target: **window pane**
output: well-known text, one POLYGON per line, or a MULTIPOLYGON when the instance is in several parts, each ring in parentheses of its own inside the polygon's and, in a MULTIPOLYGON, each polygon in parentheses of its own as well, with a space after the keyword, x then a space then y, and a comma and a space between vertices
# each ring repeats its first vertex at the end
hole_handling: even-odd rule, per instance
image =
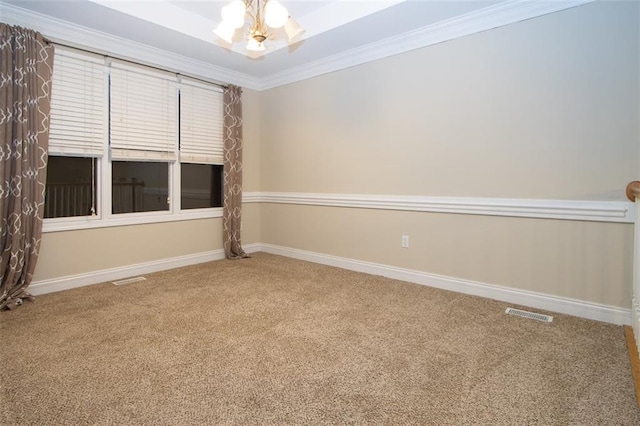
POLYGON ((91 215, 92 203, 95 207, 96 196, 95 179, 95 158, 49 156, 47 167, 47 179, 45 193, 45 218, 87 216, 91 215))
POLYGON ((156 211, 169 210, 168 193, 168 176, 169 164, 162 162, 139 162, 113 161, 112 166, 112 210, 114 214, 123 213, 156 211))
POLYGON ((222 175, 223 165, 217 165, 199 164, 181 163, 181 209, 191 209, 215 207, 222 207, 222 175))

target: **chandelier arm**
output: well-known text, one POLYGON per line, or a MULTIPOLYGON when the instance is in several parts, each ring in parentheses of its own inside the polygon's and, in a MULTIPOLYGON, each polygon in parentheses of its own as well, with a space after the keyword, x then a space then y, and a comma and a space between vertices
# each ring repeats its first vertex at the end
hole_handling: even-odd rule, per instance
POLYGON ((248 34, 249 38, 253 38, 260 43, 267 39, 273 39, 276 37, 267 30, 267 27, 264 23, 262 15, 266 2, 266 0, 262 6, 260 0, 244 0, 250 4, 246 9, 248 14, 253 20, 253 25, 249 27, 248 34))
POLYGON ((253 0, 244 0, 245 4, 245 13, 253 20, 253 24, 252 26, 253 28, 256 24, 257 19, 256 17, 255 8, 253 0))

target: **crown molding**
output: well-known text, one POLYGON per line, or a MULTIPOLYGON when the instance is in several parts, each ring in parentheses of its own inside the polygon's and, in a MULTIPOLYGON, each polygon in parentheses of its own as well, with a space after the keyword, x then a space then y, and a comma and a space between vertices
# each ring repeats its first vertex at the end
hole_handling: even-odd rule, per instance
POLYGON ((508 0, 497 4, 449 19, 441 21, 425 27, 347 51, 281 72, 269 75, 261 80, 260 90, 266 90, 362 64, 462 37, 582 5, 596 0, 564 0, 560 1, 538 0, 508 0))
POLYGON ((102 54, 155 66, 159 66, 168 70, 221 83, 228 83, 254 90, 258 90, 262 83, 257 78, 225 68, 216 66, 211 64, 106 33, 98 31, 49 16, 21 8, 11 4, 0 2, 0 14, 2 21, 11 25, 18 25, 30 28, 39 32, 52 41, 71 46, 90 50, 102 54))
POLYGON ((14 25, 26 26, 40 32, 53 41, 91 50, 101 53, 165 68, 173 71, 224 83, 229 83, 255 90, 266 90, 369 62, 499 27, 582 5, 596 0, 564 0, 560 1, 538 0, 509 0, 443 21, 397 36, 392 37, 319 60, 260 78, 221 67, 78 25, 42 14, 27 10, 11 4, 0 2, 1 21, 14 25))
POLYGON ((264 203, 359 208, 385 210, 425 212, 533 218, 626 223, 634 223, 635 204, 627 201, 600 201, 488 198, 453 197, 413 196, 309 193, 267 192, 244 192, 243 203, 264 203))

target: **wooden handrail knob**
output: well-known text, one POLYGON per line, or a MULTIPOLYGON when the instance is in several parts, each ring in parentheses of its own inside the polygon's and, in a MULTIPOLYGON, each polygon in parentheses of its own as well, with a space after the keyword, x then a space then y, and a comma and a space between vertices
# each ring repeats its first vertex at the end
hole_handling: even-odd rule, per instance
POLYGON ((636 198, 640 198, 640 181, 632 181, 627 185, 626 190, 626 194, 629 200, 633 202, 636 202, 636 198))

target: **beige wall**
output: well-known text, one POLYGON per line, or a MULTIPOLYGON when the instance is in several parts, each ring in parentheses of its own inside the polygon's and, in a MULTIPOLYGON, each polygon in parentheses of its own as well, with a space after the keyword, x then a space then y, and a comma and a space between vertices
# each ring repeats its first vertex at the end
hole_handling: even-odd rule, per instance
POLYGON ((41 253, 37 264, 34 281, 85 273, 203 252, 222 248, 222 230, 221 219, 210 219, 104 228, 62 232, 44 233, 41 248, 41 253))
MULTIPOLYGON (((107 269, 222 249, 222 218, 197 220, 71 231, 44 233, 42 241, 41 251, 34 277, 34 282, 107 269)), ((259 92, 245 90, 243 94, 244 134, 244 184, 248 191, 259 189, 259 143, 260 113, 259 92)), ((248 204, 244 209, 243 226, 243 244, 260 242, 260 206, 248 204)))
POLYGON ((260 100, 262 93, 247 89, 243 89, 242 102, 243 100, 243 191, 250 192, 255 192, 260 190, 261 152, 261 104, 260 100))
POLYGON ((262 191, 279 191, 568 199, 623 199, 625 184, 637 177, 638 127, 638 4, 629 2, 598 2, 458 39, 267 91, 262 98, 262 191))
POLYGON ((501 217, 360 209, 267 204, 262 207, 263 232, 262 239, 266 243, 451 277, 621 307, 630 308, 633 246, 632 225, 626 224, 501 217), (410 245, 408 249, 401 248, 401 235, 410 235, 410 245))
MULTIPOLYGON (((264 92, 244 90, 244 192, 262 191, 568 199, 623 200, 625 184, 637 177, 640 140, 638 26, 640 12, 636 3, 610 2, 587 5, 448 42, 264 92)), ((263 242, 459 278, 629 308, 631 269, 632 225, 622 224, 284 205, 245 204, 243 219, 243 244, 263 242), (410 249, 400 249, 400 235, 410 235, 410 249)), ((221 219, 198 220, 45 234, 34 281, 221 249, 221 219)))
MULTIPOLYGON (((261 93, 253 90, 243 89, 243 182, 243 192, 258 192, 261 188, 261 103, 260 101, 261 93)), ((258 204, 249 203, 243 204, 242 217, 242 231, 241 236, 243 245, 261 242, 261 206, 258 204)))
MULTIPOLYGON (((639 117, 638 3, 598 2, 463 38, 267 91, 262 95, 261 186, 262 191, 562 199, 623 200, 625 184, 638 177, 639 117)), ((262 209, 262 242, 493 284, 628 308, 630 304, 632 226, 623 224, 320 207, 265 204, 262 209), (400 249, 400 235, 410 235, 410 249, 400 249)))

